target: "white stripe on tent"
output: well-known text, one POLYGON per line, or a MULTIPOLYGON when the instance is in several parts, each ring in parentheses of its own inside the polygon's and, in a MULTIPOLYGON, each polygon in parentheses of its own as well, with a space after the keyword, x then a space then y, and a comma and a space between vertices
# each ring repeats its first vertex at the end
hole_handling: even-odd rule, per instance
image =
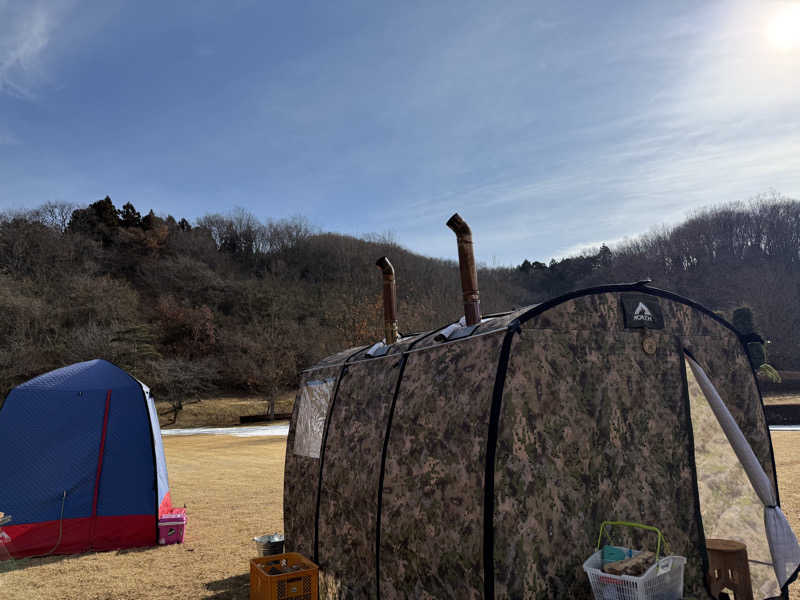
POLYGON ((785 586, 788 580, 795 572, 800 564, 800 546, 785 516, 777 505, 777 498, 771 482, 743 434, 710 380, 702 369, 690 356, 686 355, 686 359, 695 377, 736 455, 742 465, 753 488, 764 506, 765 526, 776 576, 781 587, 785 586))

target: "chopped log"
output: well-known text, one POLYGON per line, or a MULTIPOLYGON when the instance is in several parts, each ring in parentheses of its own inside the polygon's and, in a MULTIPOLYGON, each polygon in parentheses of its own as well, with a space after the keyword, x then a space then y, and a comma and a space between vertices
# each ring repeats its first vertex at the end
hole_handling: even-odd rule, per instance
POLYGON ((617 575, 640 576, 649 569, 655 561, 655 554, 648 551, 644 551, 639 554, 630 558, 608 564, 603 567, 603 571, 612 575, 617 575))

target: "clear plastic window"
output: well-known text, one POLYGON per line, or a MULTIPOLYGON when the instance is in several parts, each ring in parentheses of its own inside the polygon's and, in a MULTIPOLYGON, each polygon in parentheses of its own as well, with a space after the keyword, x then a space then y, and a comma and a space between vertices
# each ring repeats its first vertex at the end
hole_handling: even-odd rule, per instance
POLYGON ((297 419, 295 426, 294 454, 319 459, 326 418, 336 378, 328 378, 323 380, 315 380, 309 381, 301 388, 297 419))

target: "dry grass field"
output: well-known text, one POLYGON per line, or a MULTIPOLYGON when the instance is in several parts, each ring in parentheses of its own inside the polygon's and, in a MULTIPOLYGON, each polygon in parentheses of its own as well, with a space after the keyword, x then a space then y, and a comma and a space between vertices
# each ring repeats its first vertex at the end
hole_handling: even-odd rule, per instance
POLYGON ((764 402, 766 405, 785 404, 800 404, 800 394, 790 393, 785 393, 781 394, 775 394, 767 396, 764 396, 764 402))
MULTIPOLYGON (((22 561, 14 571, 0 574, 0 597, 4 600, 177 600, 203 598, 222 600, 244 600, 248 599, 248 561, 254 554, 253 535, 282 530, 282 496, 285 438, 237 438, 229 436, 191 436, 164 438, 174 502, 188 507, 189 523, 184 545, 22 561)), ((783 508, 796 531, 800 531, 800 455, 794 450, 800 441, 800 432, 773 432, 773 438, 780 482, 780 492, 783 508)), ((790 596, 791 600, 800 600, 800 585, 795 584, 790 596)))
MULTIPOLYGON (((243 397, 224 397, 220 398, 206 399, 200 401, 185 404, 182 410, 175 415, 169 411, 170 405, 165 402, 156 402, 161 428, 179 428, 211 426, 226 426, 239 425, 239 416, 265 414, 267 407, 267 402, 264 398, 243 397)), ((284 393, 276 399, 275 408, 276 413, 291 413, 296 392, 284 393)))

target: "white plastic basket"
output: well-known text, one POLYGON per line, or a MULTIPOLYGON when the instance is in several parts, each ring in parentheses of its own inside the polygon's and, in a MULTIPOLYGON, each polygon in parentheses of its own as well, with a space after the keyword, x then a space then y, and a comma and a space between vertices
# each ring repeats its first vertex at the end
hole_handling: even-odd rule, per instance
MULTIPOLYGON (((660 559, 641 576, 613 575, 603 572, 602 550, 598 550, 583 563, 583 568, 589 578, 595 600, 681 600, 683 594, 685 557, 680 556, 668 556, 660 559)), ((627 555, 636 556, 640 551, 621 548, 627 555)))

